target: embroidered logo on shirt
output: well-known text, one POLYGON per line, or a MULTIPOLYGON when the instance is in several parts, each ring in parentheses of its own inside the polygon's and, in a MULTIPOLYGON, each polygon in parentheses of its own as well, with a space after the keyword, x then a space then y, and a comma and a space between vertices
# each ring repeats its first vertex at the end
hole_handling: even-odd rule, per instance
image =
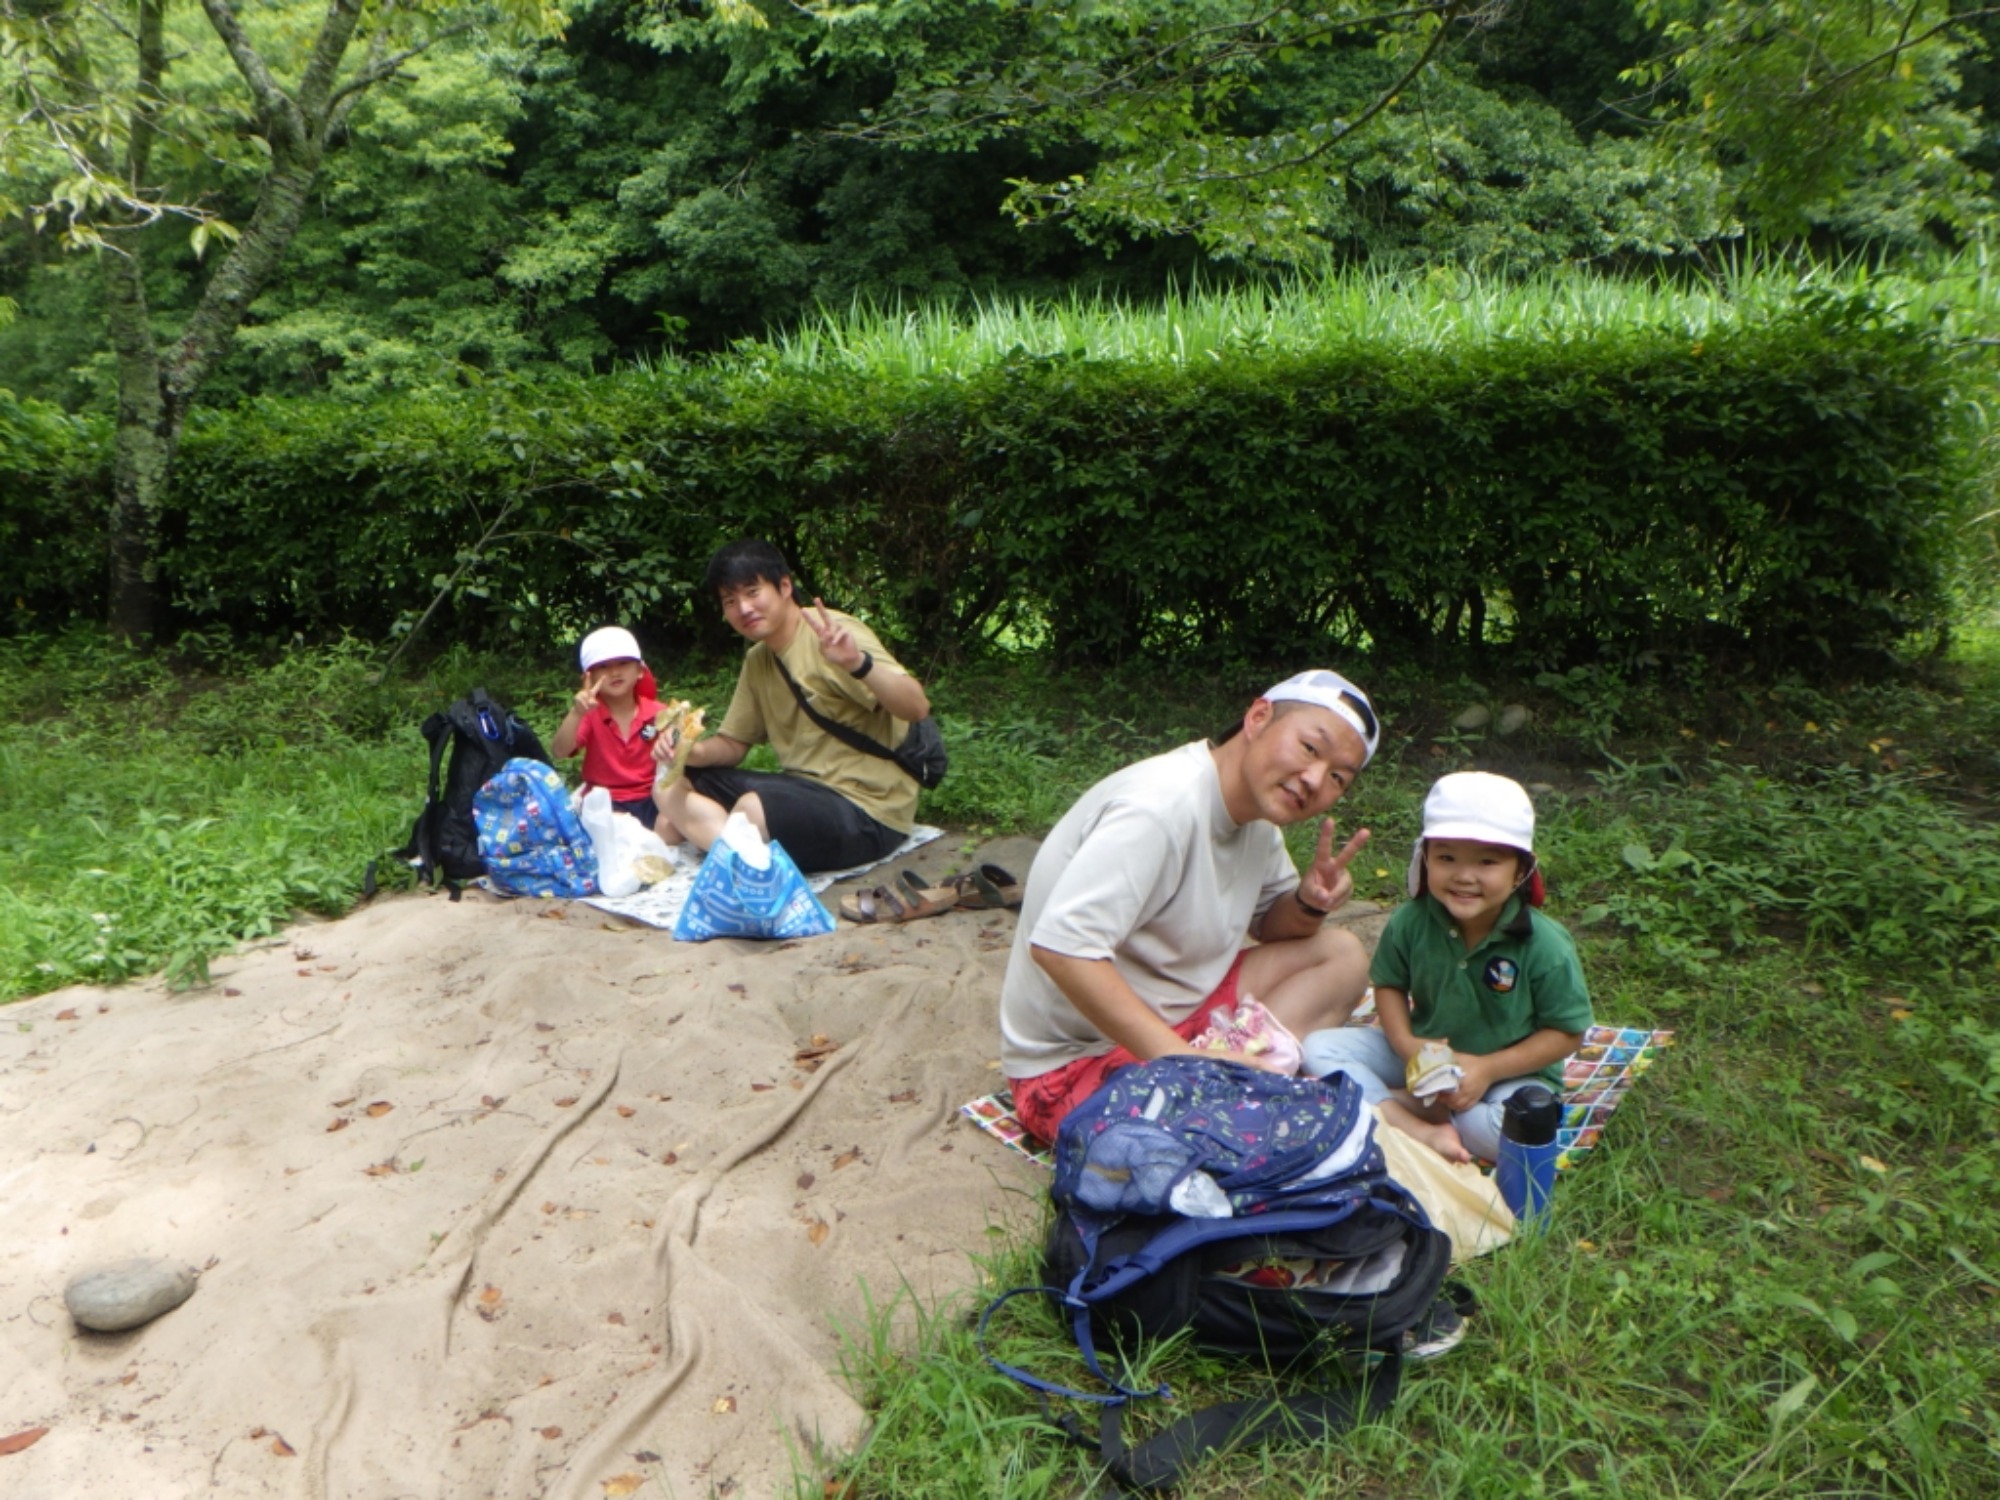
POLYGON ((1483 976, 1486 987, 1496 993, 1507 994, 1515 988, 1519 972, 1518 966, 1514 960, 1502 956, 1493 959, 1486 965, 1483 976))

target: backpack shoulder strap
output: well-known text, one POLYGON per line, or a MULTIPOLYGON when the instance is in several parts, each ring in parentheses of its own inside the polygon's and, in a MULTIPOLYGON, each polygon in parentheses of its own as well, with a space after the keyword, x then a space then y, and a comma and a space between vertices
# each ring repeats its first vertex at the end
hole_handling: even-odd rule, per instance
POLYGON ((1213 1405, 1188 1413, 1134 1448, 1127 1448, 1122 1431, 1124 1406, 1106 1406, 1101 1414, 1097 1447, 1103 1464, 1121 1486, 1151 1494, 1177 1486, 1195 1465, 1212 1453, 1274 1442, 1324 1444, 1339 1438, 1364 1421, 1375 1421, 1389 1413, 1400 1391, 1403 1354, 1390 1348, 1354 1389, 1325 1388, 1282 1397, 1263 1397, 1213 1405))
POLYGON ((770 658, 807 717, 823 731, 857 751, 893 761, 895 752, 861 731, 825 717, 812 707, 803 691, 786 667, 779 653, 770 650, 770 658))
POLYGON ((430 744, 429 775, 429 800, 434 803, 439 800, 441 791, 440 771, 445 752, 452 739, 453 722, 447 714, 438 711, 429 716, 420 727, 420 733, 430 744))

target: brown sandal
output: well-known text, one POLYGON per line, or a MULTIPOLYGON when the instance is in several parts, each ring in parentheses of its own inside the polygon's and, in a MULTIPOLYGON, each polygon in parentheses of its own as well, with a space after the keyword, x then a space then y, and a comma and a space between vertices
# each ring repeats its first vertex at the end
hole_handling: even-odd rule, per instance
POLYGON ((1000 866, 991 863, 979 866, 977 870, 953 878, 952 885, 958 908, 972 910, 992 910, 1020 908, 1023 898, 1023 887, 1014 875, 1000 866))
POLYGON ((953 891, 925 891, 920 881, 910 878, 899 888, 879 885, 841 900, 839 909, 842 916, 855 923, 902 923, 940 914, 953 909, 953 891))

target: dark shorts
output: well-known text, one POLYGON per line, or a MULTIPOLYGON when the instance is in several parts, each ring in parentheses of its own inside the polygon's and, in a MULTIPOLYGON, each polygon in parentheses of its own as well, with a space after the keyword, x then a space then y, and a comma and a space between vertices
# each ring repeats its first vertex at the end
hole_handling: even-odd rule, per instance
POLYGON ((638 819, 641 824, 650 830, 654 828, 658 817, 658 809, 652 796, 635 800, 614 800, 612 804, 614 811, 628 814, 638 819))
POLYGON ((689 770, 685 775, 694 792, 730 808, 744 795, 755 792, 761 801, 771 839, 783 847, 803 872, 842 870, 885 858, 908 836, 877 821, 838 792, 809 778, 734 768, 707 767, 689 770))

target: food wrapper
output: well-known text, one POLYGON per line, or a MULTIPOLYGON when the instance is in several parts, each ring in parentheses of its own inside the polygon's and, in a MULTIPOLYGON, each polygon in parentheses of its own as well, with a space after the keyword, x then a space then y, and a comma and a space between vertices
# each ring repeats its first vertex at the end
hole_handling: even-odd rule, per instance
POLYGON ((1421 1100, 1456 1089, 1464 1076, 1463 1069, 1456 1064, 1454 1054, 1446 1042, 1433 1040, 1424 1042, 1417 1053, 1409 1059, 1406 1068, 1406 1081, 1411 1094, 1421 1100))
POLYGON ((1200 1050, 1237 1052, 1258 1059, 1260 1065, 1288 1076, 1297 1074, 1302 1063, 1302 1046, 1298 1038, 1251 996, 1245 995, 1234 1012, 1217 1011, 1211 1017, 1208 1027, 1191 1044, 1200 1050))
POLYGON ((676 699, 663 704, 655 722, 666 734, 677 736, 674 753, 670 760, 660 763, 656 773, 655 788, 656 798, 674 784, 685 772, 691 750, 705 728, 705 710, 685 700, 676 699))

